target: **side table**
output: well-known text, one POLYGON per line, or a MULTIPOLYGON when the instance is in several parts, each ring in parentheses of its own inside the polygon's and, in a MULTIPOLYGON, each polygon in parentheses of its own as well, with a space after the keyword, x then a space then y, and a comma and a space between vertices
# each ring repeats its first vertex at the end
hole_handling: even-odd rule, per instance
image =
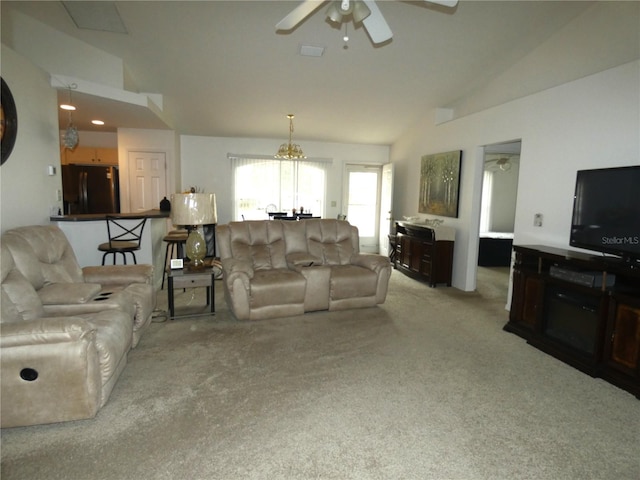
POLYGON ((169 269, 167 273, 168 285, 168 297, 169 315, 170 319, 177 318, 175 312, 174 291, 176 288, 201 287, 207 287, 206 295, 207 305, 210 305, 210 313, 191 315, 184 315, 182 316, 215 315, 215 288, 214 284, 215 274, 213 267, 206 267, 203 269, 191 269, 187 267, 183 269, 173 270, 169 269))

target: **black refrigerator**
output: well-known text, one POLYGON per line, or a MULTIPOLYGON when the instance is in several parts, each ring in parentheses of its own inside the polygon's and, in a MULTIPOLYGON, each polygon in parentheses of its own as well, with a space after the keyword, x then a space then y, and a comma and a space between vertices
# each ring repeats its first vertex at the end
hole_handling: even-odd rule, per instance
POLYGON ((62 165, 63 195, 65 214, 95 214, 120 213, 119 176, 117 166, 105 166, 71 165, 62 165))

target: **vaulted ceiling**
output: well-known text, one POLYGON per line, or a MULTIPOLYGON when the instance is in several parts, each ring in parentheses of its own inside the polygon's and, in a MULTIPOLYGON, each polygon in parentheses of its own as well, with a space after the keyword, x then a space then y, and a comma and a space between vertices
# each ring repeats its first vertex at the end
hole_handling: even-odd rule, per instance
MULTIPOLYGON (((84 123, 92 116, 107 116, 103 130, 112 131, 117 127, 170 128, 184 135, 283 138, 288 134, 287 113, 295 113, 295 139, 390 145, 421 116, 434 109, 451 107, 535 49, 591 6, 592 2, 508 1, 462 1, 453 9, 419 1, 378 0, 378 6, 394 34, 392 41, 375 46, 361 25, 347 24, 349 42, 343 42, 344 28, 333 27, 326 19, 327 2, 291 32, 276 32, 275 25, 299 3, 292 1, 134 1, 114 2, 128 33, 116 33, 77 28, 61 2, 1 1, 3 22, 2 41, 12 47, 12 37, 4 18, 16 10, 63 33, 122 59, 126 70, 128 89, 159 94, 163 97, 163 122, 153 115, 140 114, 140 109, 89 95, 74 95, 79 107, 73 120, 82 130, 99 129, 84 123), (313 58, 299 54, 302 45, 325 48, 322 56, 313 58)), ((553 72, 539 71, 538 75, 553 79, 553 72)), ((61 127, 66 125, 66 114, 62 114, 61 127)), ((62 99, 69 93, 61 90, 62 99)))

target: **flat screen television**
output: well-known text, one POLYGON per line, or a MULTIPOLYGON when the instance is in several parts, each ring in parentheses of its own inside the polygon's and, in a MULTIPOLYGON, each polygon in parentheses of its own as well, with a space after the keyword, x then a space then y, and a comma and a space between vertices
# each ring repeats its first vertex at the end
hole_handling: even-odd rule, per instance
POLYGON ((636 166, 586 170, 579 170, 577 175, 569 245, 619 257, 626 262, 633 263, 640 262, 640 165, 636 166))

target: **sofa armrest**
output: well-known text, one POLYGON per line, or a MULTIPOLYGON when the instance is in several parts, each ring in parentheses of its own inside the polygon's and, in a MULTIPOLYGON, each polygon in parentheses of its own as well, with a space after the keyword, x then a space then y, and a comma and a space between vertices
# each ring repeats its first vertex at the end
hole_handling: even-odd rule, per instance
POLYGON ((95 283, 52 283, 45 286, 38 291, 38 295, 43 305, 79 304, 85 304, 94 298, 101 291, 102 285, 95 283))
POLYGON ((96 334, 96 327, 86 320, 79 317, 42 317, 34 320, 8 323, 3 323, 0 329, 0 348, 31 346, 32 345, 55 344, 70 342, 75 342, 87 339, 92 340, 96 334))
POLYGON ((388 257, 382 255, 374 254, 369 254, 362 253, 354 255, 351 259, 351 263, 368 269, 373 271, 379 274, 381 270, 387 268, 391 268, 391 263, 388 257))
POLYGON ((153 266, 148 264, 140 264, 138 265, 116 265, 94 266, 83 267, 82 270, 85 282, 94 283, 98 283, 104 285, 128 285, 134 283, 152 284, 153 280, 153 266))
POLYGON ((254 270, 252 264, 247 261, 231 258, 221 260, 224 282, 230 287, 238 278, 242 281, 244 288, 248 290, 250 287, 250 279, 252 279, 254 275, 254 270))

